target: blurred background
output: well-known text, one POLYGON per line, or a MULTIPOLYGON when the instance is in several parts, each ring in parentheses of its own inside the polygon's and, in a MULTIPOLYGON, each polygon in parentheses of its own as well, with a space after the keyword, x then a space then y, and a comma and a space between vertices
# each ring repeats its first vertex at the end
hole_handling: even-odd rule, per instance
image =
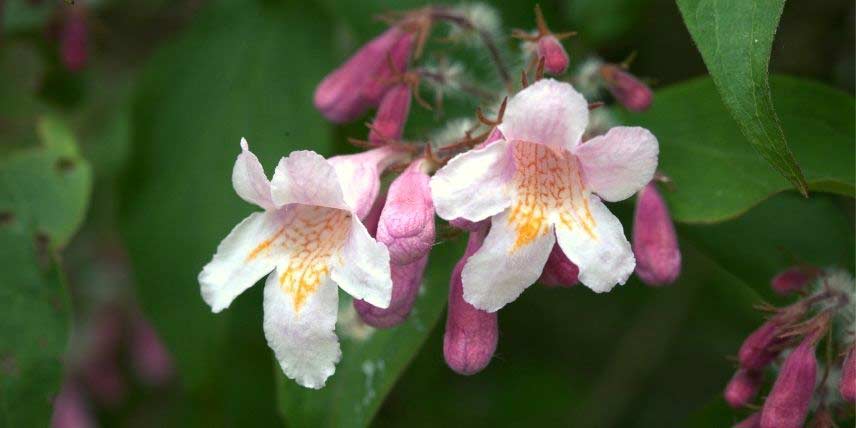
MULTIPOLYGON (((470 377, 455 375, 442 359, 443 305, 415 315, 406 340, 376 332, 379 350, 389 356, 372 364, 344 361, 326 393, 296 392, 275 366, 261 330, 261 288, 252 289, 223 314, 212 315, 199 296, 196 275, 229 229, 252 210, 234 195, 229 179, 240 137, 247 137, 269 173, 278 158, 294 149, 313 149, 325 155, 353 151, 345 139, 366 137, 362 122, 338 128, 325 122, 310 104, 315 85, 361 45, 385 28, 374 15, 427 4, 416 0, 309 1, 95 0, 71 6, 54 0, 0 1, 0 157, 38 145, 40 124, 46 116, 65 122, 92 171, 92 190, 83 226, 62 251, 74 333, 62 367, 94 420, 103 426, 215 426, 262 425, 313 426, 320 420, 329 425, 358 426, 373 419, 373 426, 506 426, 645 427, 725 426, 739 417, 718 399, 735 366, 728 358, 763 317, 751 307, 763 299, 781 303, 768 289, 769 277, 796 261, 853 268, 853 199, 820 194, 807 201, 788 191, 768 199, 738 219, 715 224, 678 224, 685 269, 678 283, 665 288, 648 288, 635 279, 605 296, 583 288, 551 289, 537 285, 500 313, 500 341, 495 359, 483 373, 470 377), (79 19, 85 27, 85 53, 71 58, 63 51, 68 19, 79 19)), ((580 33, 566 44, 573 67, 590 54, 618 63, 636 51, 632 72, 649 80, 655 90, 707 73, 672 0, 541 0, 540 4, 552 29, 580 33)), ((771 72, 809 78, 854 94, 854 2, 846 0, 788 1, 773 49, 771 72)), ((462 252, 462 237, 449 235, 432 255, 426 286, 442 302, 452 265, 462 252)), ((533 28, 532 1, 494 1, 505 28, 533 28)), ((412 118, 405 133, 419 139, 443 123, 424 110, 412 118)), ((629 229, 633 203, 622 203, 613 208, 629 229)), ((516 41, 502 40, 510 62, 516 61, 516 41)), ((447 113, 470 115, 474 106, 462 103, 447 113)), ((474 71, 486 57, 476 50, 471 56, 474 71)), ((357 338, 344 357, 360 352, 357 338)))

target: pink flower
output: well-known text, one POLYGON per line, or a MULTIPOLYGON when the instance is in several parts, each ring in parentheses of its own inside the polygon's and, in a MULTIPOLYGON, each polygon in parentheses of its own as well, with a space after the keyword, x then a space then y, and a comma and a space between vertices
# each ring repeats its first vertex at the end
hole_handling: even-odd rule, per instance
POLYGON ((62 63, 68 70, 73 72, 80 71, 86 65, 87 59, 88 30, 86 19, 86 12, 81 6, 65 7, 66 11, 59 34, 60 48, 60 55, 62 63))
POLYGON ((54 398, 53 407, 53 412, 51 420, 51 428, 91 428, 96 426, 95 422, 80 386, 73 380, 68 379, 64 382, 58 395, 54 398))
POLYGON ((401 83, 392 87, 386 92, 381 100, 375 119, 372 123, 368 138, 370 143, 377 145, 381 145, 386 142, 392 140, 400 140, 402 136, 404 127, 408 117, 411 103, 411 87, 405 83, 401 83))
POLYGON ((681 267, 681 255, 673 223, 666 204, 653 183, 649 183, 638 194, 634 220, 633 237, 633 251, 637 261, 636 272, 640 279, 648 285, 662 285, 674 282, 680 273, 681 267))
POLYGON ((623 284, 635 268, 635 260, 621 224, 602 202, 625 200, 650 181, 657 166, 658 146, 656 138, 646 129, 635 127, 615 127, 606 134, 582 143, 581 139, 588 122, 588 103, 570 84, 544 78, 523 90, 509 100, 503 122, 499 127, 504 139, 454 157, 431 178, 432 194, 438 216, 448 220, 460 218, 475 222, 490 218, 491 228, 483 246, 467 261, 462 273, 464 299, 477 308, 492 312, 514 300, 540 276, 554 245, 557 241, 566 257, 578 267, 580 282, 597 292, 607 292, 617 284, 623 284))
POLYGON ((760 371, 740 368, 734 375, 727 385, 724 393, 725 401, 732 407, 737 408, 746 406, 754 399, 763 381, 763 373, 760 371))
POLYGON ((564 73, 569 65, 569 58, 567 53, 559 40, 554 35, 550 34, 537 39, 537 55, 544 58, 544 69, 549 73, 556 75, 564 73))
POLYGON ((323 79, 316 89, 314 96, 315 107, 329 120, 336 123, 348 122, 357 118, 370 108, 378 105, 391 83, 391 77, 405 70, 414 47, 414 35, 397 26, 393 26, 377 37, 366 44, 341 66, 323 79), (390 68, 390 60, 394 68, 390 68))
POLYGON ((608 89, 619 103, 630 111, 639 112, 646 110, 651 106, 653 99, 653 94, 650 88, 634 76, 615 64, 605 64, 600 68, 600 73, 608 89))
POLYGON ((805 266, 793 266, 777 274, 771 281, 771 288, 777 293, 781 295, 786 295, 801 289, 816 279, 820 275, 821 271, 816 268, 805 266))
POLYGON ((558 244, 553 247, 538 282, 551 287, 561 286, 562 287, 570 287, 578 283, 579 268, 565 256, 558 244))
POLYGON ((241 140, 242 152, 238 157, 233 173, 233 186, 241 198, 262 208, 239 223, 218 247, 216 254, 199 275, 202 297, 215 313, 227 308, 236 297, 267 274, 264 295, 264 329, 266 338, 285 374, 301 385, 320 389, 334 372, 341 353, 337 337, 334 331, 338 308, 338 287, 358 299, 362 299, 378 307, 387 307, 391 298, 392 282, 390 278, 389 254, 385 246, 375 241, 360 221, 370 210, 376 197, 380 170, 402 154, 386 148, 375 149, 366 153, 327 160, 312 151, 297 151, 280 160, 272 181, 268 180, 257 158, 249 150, 246 141, 241 140))
POLYGON ((842 374, 839 386, 839 392, 844 400, 850 403, 856 402, 856 348, 852 344, 842 365, 842 374))
POLYGON ((463 293, 462 272, 467 261, 483 244, 487 230, 487 224, 482 224, 478 230, 470 233, 467 248, 464 255, 456 265, 452 273, 449 293, 449 300, 443 345, 445 361, 450 368, 459 374, 472 375, 484 369, 489 363, 496 349, 498 334, 497 313, 480 310, 464 300, 463 293))
POLYGON ((761 414, 761 428, 801 428, 806 418, 815 388, 817 363, 815 355, 815 337, 807 336, 788 356, 780 369, 779 374, 764 404, 761 414))

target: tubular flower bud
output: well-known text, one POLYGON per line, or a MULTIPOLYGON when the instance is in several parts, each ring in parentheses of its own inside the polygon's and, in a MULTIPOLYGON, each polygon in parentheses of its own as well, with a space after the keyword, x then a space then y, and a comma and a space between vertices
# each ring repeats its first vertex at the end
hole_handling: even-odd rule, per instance
POLYGON ((393 285, 391 299, 388 308, 379 308, 362 300, 354 300, 354 308, 365 323, 377 328, 389 328, 400 324, 406 320, 412 309, 421 284, 428 258, 427 254, 421 258, 408 264, 391 264, 390 268, 393 285))
POLYGON ((653 183, 649 183, 638 193, 633 232, 633 251, 636 258, 636 273, 643 282, 650 285, 662 285, 674 282, 680 273, 681 265, 681 255, 673 223, 666 204, 653 183))
POLYGON ((59 393, 55 398, 53 404, 53 412, 51 420, 51 428, 91 428, 96 426, 80 386, 75 382, 71 380, 66 380, 63 385, 59 393))
POLYGON ((158 386, 166 384, 173 376, 174 370, 172 358, 169 352, 161 341, 153 327, 141 314, 137 314, 132 321, 131 329, 130 348, 131 363, 137 375, 145 384, 158 386))
POLYGON ((76 72, 82 70, 86 64, 88 55, 87 49, 88 37, 88 31, 86 19, 86 13, 82 6, 75 6, 73 7, 68 7, 59 33, 60 51, 60 56, 62 63, 69 71, 76 72))
POLYGON ((643 111, 649 108, 653 100, 653 93, 649 87, 634 76, 623 69, 619 66, 612 64, 603 64, 600 69, 600 74, 604 81, 607 88, 617 101, 630 111, 639 112, 643 111))
POLYGON ((388 247, 392 264, 408 264, 423 258, 427 255, 434 243, 435 238, 434 209, 429 186, 430 177, 423 169, 425 162, 417 159, 401 175, 392 182, 387 195, 387 199, 379 220, 377 234, 377 239, 388 247))
POLYGON ((394 86, 385 93, 382 98, 368 136, 369 142, 376 145, 381 145, 390 140, 400 140, 402 136, 404 127, 408 117, 410 109, 412 95, 410 86, 405 83, 401 83, 394 86))
POLYGON ((724 392, 724 397, 727 403, 732 407, 737 408, 746 406, 754 399, 760 387, 763 380, 763 372, 756 370, 751 370, 740 368, 728 383, 724 392))
POLYGON ((856 347, 852 346, 851 347, 843 363, 842 370, 842 374, 839 386, 839 391, 843 399, 850 403, 856 402, 856 347))
POLYGON ((781 341, 776 337, 780 334, 782 327, 781 321, 777 318, 772 318, 763 324, 745 339, 738 352, 738 358, 741 366, 746 369, 759 370, 766 366, 779 354, 779 350, 775 348, 781 341))
POLYGON ((779 374, 766 400, 761 413, 761 428, 798 428, 802 427, 807 415, 815 387, 817 364, 815 353, 816 336, 808 335, 788 356, 780 369, 779 374))
POLYGON ((760 428, 761 412, 755 412, 745 419, 737 423, 733 428, 760 428))
POLYGON ((365 45, 335 71, 325 77, 316 89, 314 96, 315 107, 329 120, 336 123, 344 123, 356 119, 372 107, 377 106, 390 84, 390 78, 404 70, 408 64, 414 45, 414 35, 396 25, 389 29, 365 45))
POLYGON ((801 289, 813 281, 820 275, 821 271, 816 268, 804 266, 793 266, 777 274, 771 281, 771 288, 777 293, 781 295, 786 295, 801 289))
POLYGON ((579 268, 565 256, 558 244, 555 244, 549 256, 546 264, 539 280, 541 284, 552 287, 560 286, 563 287, 570 287, 578 283, 579 268))
POLYGON ((484 369, 490 361, 496 349, 498 334, 497 313, 480 310, 464 300, 463 293, 462 272, 467 261, 482 245, 487 231, 487 226, 483 224, 480 229, 470 233, 468 244, 464 256, 459 260, 454 269, 451 278, 449 302, 444 337, 444 357, 447 364, 453 371, 465 375, 472 375, 484 369))
POLYGON ((566 71, 569 64, 569 58, 567 53, 559 40, 554 35, 550 34, 540 38, 537 42, 537 55, 544 58, 544 69, 549 73, 556 75, 562 74, 566 71))

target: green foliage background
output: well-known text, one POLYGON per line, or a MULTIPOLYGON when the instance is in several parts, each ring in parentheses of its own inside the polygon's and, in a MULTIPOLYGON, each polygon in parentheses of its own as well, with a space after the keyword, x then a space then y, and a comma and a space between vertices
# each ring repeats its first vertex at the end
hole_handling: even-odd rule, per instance
MULTIPOLYGON (((425 2, 389 0, 99 1, 91 8, 92 56, 87 70, 73 75, 59 67, 53 42, 43 34, 57 4, 7 1, 0 44, 0 215, 11 212, 15 221, 0 220, 0 418, 8 426, 45 426, 60 379, 67 338, 105 300, 117 297, 138 301, 175 357, 179 376, 167 391, 138 391, 127 405, 98 414, 106 425, 210 426, 508 426, 531 425, 588 427, 725 426, 738 417, 717 398, 734 369, 727 358, 762 317, 751 308, 762 299, 783 302, 767 290, 770 276, 796 261, 853 269, 854 124, 852 3, 840 0, 786 3, 779 23, 782 1, 721 2, 761 8, 757 17, 704 1, 632 0, 556 0, 540 2, 551 28, 581 33, 567 44, 573 66, 593 52, 615 63, 637 50, 633 73, 655 79, 655 104, 643 115, 616 111, 623 122, 649 127, 661 140, 661 169, 674 179, 675 189, 665 194, 678 226, 685 268, 678 284, 651 289, 634 280, 606 295, 597 295, 584 288, 550 289, 536 285, 500 313, 500 342, 496 357, 484 372, 472 377, 455 376, 442 362, 442 324, 449 272, 462 251, 462 237, 448 237, 435 248, 414 316, 401 327, 363 337, 340 326, 344 357, 326 389, 308 392, 286 379, 274 364, 261 330, 261 288, 250 289, 226 312, 214 316, 199 297, 196 275, 226 233, 253 209, 234 195, 229 177, 240 137, 246 137, 270 173, 278 158, 295 149, 313 149, 325 155, 351 150, 344 139, 365 134, 362 123, 332 127, 311 106, 312 91, 323 76, 384 27, 371 17, 384 11, 422 6, 425 2), (812 196, 803 199, 792 188, 804 178, 812 196), (746 26, 764 33, 760 46, 745 34, 746 26), (779 129, 783 135, 766 140, 758 129, 779 129), (724 20, 722 29, 705 27, 708 16, 724 20), (791 175, 781 176, 759 153, 791 175), (767 60, 777 76, 766 82, 767 60), (56 169, 57 156, 74 166, 56 169), (764 114, 744 115, 751 106, 764 114)), ((507 28, 531 28, 533 3, 493 1, 507 28)), ((417 138, 439 125, 427 111, 415 112, 407 132, 417 138)), ((612 205, 630 235, 633 201, 612 205)), ((475 73, 487 70, 485 53, 465 49, 475 73)), ((474 105, 450 105, 450 113, 470 114, 474 105)), ((509 40, 507 62, 520 63, 515 46, 509 40)))

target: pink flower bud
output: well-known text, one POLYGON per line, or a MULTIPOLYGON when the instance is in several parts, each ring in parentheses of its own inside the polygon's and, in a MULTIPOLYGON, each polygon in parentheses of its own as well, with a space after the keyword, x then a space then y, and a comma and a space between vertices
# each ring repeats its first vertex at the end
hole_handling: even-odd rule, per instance
POLYGON ((61 60, 64 66, 70 71, 75 72, 81 70, 86 65, 87 59, 87 53, 88 33, 85 10, 80 6, 64 7, 67 11, 59 33, 60 51, 61 60))
POLYGON ((781 351, 775 348, 781 343, 781 339, 777 337, 780 333, 782 328, 781 320, 777 318, 772 318, 763 324, 745 339, 738 352, 738 358, 740 365, 744 368, 754 370, 760 370, 769 364, 781 351))
POLYGON ((777 293, 781 295, 786 295, 801 289, 818 277, 821 271, 815 268, 806 266, 793 266, 777 274, 771 281, 771 288, 777 293))
POLYGON ((544 285, 552 287, 559 286, 566 287, 570 287, 578 283, 579 268, 566 257, 558 244, 554 244, 550 254, 538 282, 544 285))
POLYGON ((761 412, 755 412, 748 417, 741 421, 736 424, 733 428, 760 428, 761 412))
POLYGON ((856 402, 856 347, 851 346, 843 363, 842 368, 842 374, 839 386, 839 392, 844 400, 850 403, 856 402))
POLYGON ((490 361, 496 349, 498 334, 497 312, 491 313, 477 309, 464 300, 461 274, 468 258, 480 248, 487 232, 487 227, 483 226, 477 231, 470 233, 468 244, 464 255, 458 262, 453 270, 450 285, 450 292, 444 338, 444 357, 447 364, 453 371, 465 375, 472 375, 484 369, 490 361))
POLYGON ((410 165, 400 176, 393 181, 388 190, 387 199, 379 220, 377 234, 377 240, 388 246, 391 264, 409 264, 426 256, 435 242, 434 208, 429 185, 430 177, 423 170, 424 160, 417 160, 410 165))
POLYGON ((635 214, 632 240, 633 244, 633 251, 636 258, 636 273, 642 281, 649 285, 662 285, 674 282, 680 273, 681 267, 681 255, 673 223, 666 204, 653 183, 649 183, 638 194, 635 214))
POLYGON ((549 73, 556 75, 564 73, 568 66, 569 62, 569 58, 564 48, 559 40, 554 35, 547 35, 537 40, 537 48, 538 56, 545 58, 544 69, 549 73))
POLYGON ((140 380, 147 385, 158 386, 164 385, 172 378, 174 371, 173 361, 169 352, 161 341, 153 327, 140 313, 132 315, 129 348, 130 358, 132 367, 140 380))
POLYGON ((100 404, 109 407, 113 407, 117 405, 124 399, 127 388, 124 377, 119 366, 119 358, 121 350, 123 330, 126 319, 119 309, 114 307, 106 307, 97 315, 89 332, 90 338, 82 364, 81 371, 82 378, 89 390, 90 396, 100 404))
POLYGON ((777 378, 766 400, 762 410, 761 423, 761 428, 798 428, 802 427, 807 415, 815 387, 817 363, 815 355, 815 348, 816 338, 808 335, 786 358, 780 370, 777 378))
POLYGON ((366 216, 363 220, 363 223, 371 237, 376 237, 376 234, 381 213, 385 204, 386 198, 386 193, 381 193, 376 198, 371 208, 366 216))
POLYGON ((731 407, 738 408, 748 405, 755 397, 763 381, 763 372, 756 370, 751 370, 740 368, 735 374, 728 383, 724 392, 724 397, 726 401, 731 407))
POLYGON ((51 420, 51 428, 84 428, 95 427, 95 423, 88 407, 86 400, 80 387, 77 383, 72 380, 66 380, 63 385, 59 393, 55 398, 53 404, 53 412, 51 420))
POLYGON ((381 145, 390 140, 400 140, 402 136, 404 127, 408 117, 412 98, 411 87, 405 83, 400 83, 387 90, 381 100, 374 120, 371 126, 368 139, 370 143, 377 145, 381 145))
POLYGON ((314 105, 329 120, 336 123, 349 122, 359 117, 369 108, 377 106, 390 84, 390 79, 393 75, 404 71, 410 58, 414 45, 414 35, 398 27, 394 26, 366 44, 341 66, 324 78, 316 89, 314 96, 314 105), (395 69, 390 69, 390 59, 395 69))
POLYGON ((390 266, 393 285, 390 305, 386 308, 378 308, 362 300, 354 300, 354 308, 365 323, 377 328, 389 328, 400 324, 406 320, 413 307, 421 284, 428 258, 427 254, 421 258, 408 264, 398 264, 392 263, 390 266))
POLYGON ((653 93, 649 87, 632 75, 617 65, 611 64, 604 64, 599 70, 607 88, 617 101, 630 111, 639 112, 643 111, 649 108, 652 103, 653 97, 653 93))

